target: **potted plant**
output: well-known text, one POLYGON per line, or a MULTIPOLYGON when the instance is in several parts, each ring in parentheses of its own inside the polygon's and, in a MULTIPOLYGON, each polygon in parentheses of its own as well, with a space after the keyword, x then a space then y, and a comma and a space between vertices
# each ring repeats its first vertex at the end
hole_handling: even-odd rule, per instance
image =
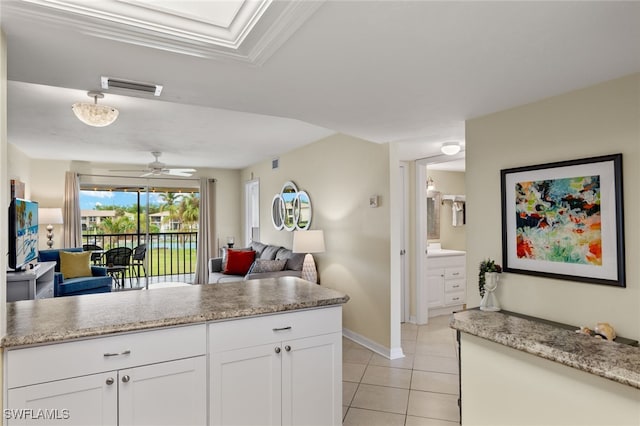
POLYGON ((479 268, 479 288, 480 296, 484 298, 485 292, 486 276, 484 275, 488 272, 502 273, 502 267, 493 260, 487 259, 481 262, 479 268))

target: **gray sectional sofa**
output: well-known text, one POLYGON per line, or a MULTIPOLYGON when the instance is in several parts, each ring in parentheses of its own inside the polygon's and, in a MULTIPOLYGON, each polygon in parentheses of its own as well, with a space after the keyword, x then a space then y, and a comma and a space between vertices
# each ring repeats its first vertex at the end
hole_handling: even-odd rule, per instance
POLYGON ((294 253, 290 250, 280 246, 269 245, 258 242, 252 242, 249 247, 234 250, 248 251, 252 250, 256 252, 255 257, 256 261, 261 260, 270 261, 277 260, 284 261, 284 265, 282 270, 270 272, 253 272, 252 269, 256 266, 256 262, 245 276, 224 273, 224 267, 226 260, 226 249, 225 247, 223 257, 211 258, 208 265, 209 275, 208 283, 212 284, 219 283, 243 280, 266 278, 285 276, 293 276, 300 277, 304 260, 305 253, 294 253))

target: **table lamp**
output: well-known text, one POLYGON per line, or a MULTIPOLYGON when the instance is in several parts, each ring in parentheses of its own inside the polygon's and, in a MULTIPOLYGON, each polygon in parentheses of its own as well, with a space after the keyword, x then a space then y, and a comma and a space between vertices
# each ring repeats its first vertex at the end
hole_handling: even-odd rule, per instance
POLYGON ((46 224, 47 236, 47 243, 46 243, 49 248, 52 248, 54 243, 53 240, 53 224, 63 224, 62 208, 38 208, 38 223, 43 225, 46 224))
POLYGON ((304 260, 301 276, 301 278, 312 282, 317 283, 317 274, 316 267, 312 253, 320 253, 325 251, 325 246, 323 232, 322 230, 295 230, 293 236, 293 247, 292 251, 295 253, 306 253, 304 260))

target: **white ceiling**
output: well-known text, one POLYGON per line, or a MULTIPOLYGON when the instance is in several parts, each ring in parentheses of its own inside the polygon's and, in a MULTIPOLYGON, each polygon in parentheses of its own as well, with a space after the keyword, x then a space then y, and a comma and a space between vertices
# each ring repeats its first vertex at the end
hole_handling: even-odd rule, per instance
MULTIPOLYGON (((143 164, 152 160, 149 150, 163 151, 162 161, 174 166, 241 168, 338 132, 380 143, 400 141, 402 159, 420 158, 436 153, 442 141, 463 140, 465 120, 640 71, 640 2, 516 2, 346 1, 264 2, 260 22, 248 21, 252 29, 238 47, 220 47, 197 38, 176 24, 171 31, 79 14, 78 3, 121 8, 138 6, 139 20, 152 19, 147 0, 56 1, 69 10, 43 8, 40 4, 13 0, 0 0, 0 21, 8 43, 8 139, 31 157, 118 163, 143 164), (76 120, 69 106, 75 101, 87 101, 86 91, 99 89, 101 75, 164 85, 160 99, 113 90, 100 102, 119 108, 120 116, 112 126, 92 129, 76 120)), ((198 9, 204 15, 198 22, 201 37, 212 22, 229 24, 234 18, 212 17, 212 2, 183 2, 164 0, 154 7, 153 13, 172 12, 170 16, 194 20, 198 9)), ((250 1, 232 7, 249 7, 250 1)))

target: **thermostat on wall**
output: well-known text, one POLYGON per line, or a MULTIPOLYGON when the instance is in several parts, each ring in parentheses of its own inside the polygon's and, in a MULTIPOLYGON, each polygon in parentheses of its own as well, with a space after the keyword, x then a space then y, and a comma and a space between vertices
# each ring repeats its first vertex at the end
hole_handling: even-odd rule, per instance
POLYGON ((374 195, 370 197, 369 202, 369 207, 374 208, 378 207, 379 199, 378 195, 374 195))

